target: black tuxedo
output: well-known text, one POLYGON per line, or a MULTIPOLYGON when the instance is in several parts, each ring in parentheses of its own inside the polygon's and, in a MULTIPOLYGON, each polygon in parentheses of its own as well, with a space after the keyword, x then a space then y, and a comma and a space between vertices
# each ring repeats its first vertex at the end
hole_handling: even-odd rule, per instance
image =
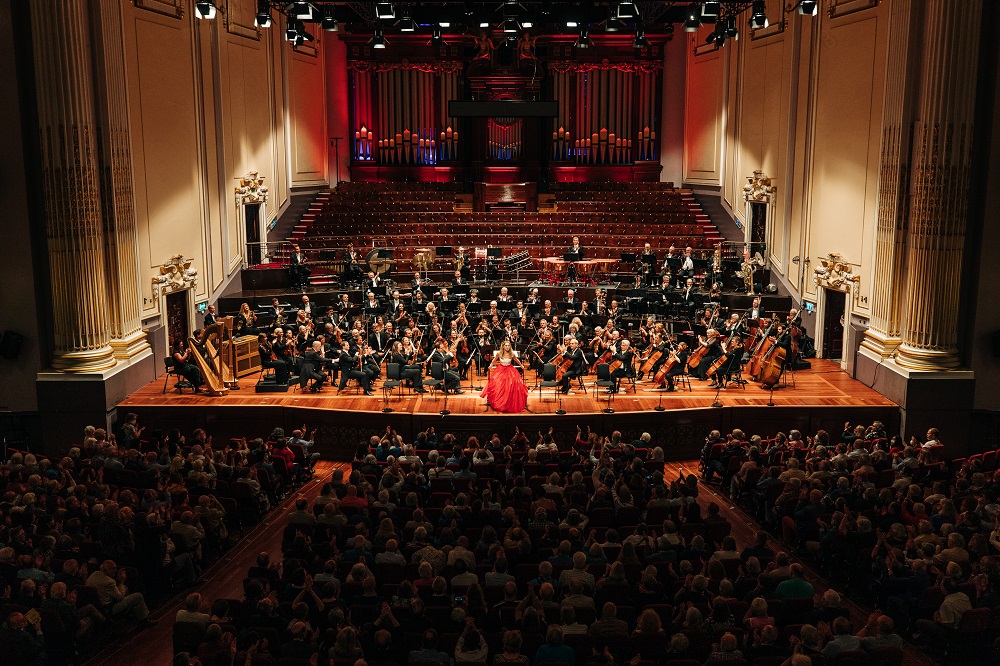
POLYGON ((428 356, 428 361, 435 363, 441 363, 444 369, 443 373, 445 388, 446 391, 451 390, 457 390, 460 385, 460 377, 458 373, 451 370, 449 364, 454 356, 449 352, 443 352, 436 350, 428 356))
POLYGON ((667 373, 666 380, 669 388, 673 388, 674 384, 674 378, 686 372, 687 362, 690 355, 690 350, 684 350, 677 353, 678 363, 667 373))
POLYGON ((388 337, 384 331, 382 332, 374 332, 369 335, 368 339, 368 343, 371 348, 377 352, 381 352, 384 351, 388 341, 388 337))
POLYGON ((290 260, 289 273, 294 287, 298 287, 305 286, 312 271, 305 265, 305 257, 303 253, 298 252, 290 254, 290 260))
POLYGON ((584 355, 582 349, 578 348, 576 349, 567 349, 563 354, 564 361, 572 361, 571 365, 564 373, 561 382, 562 390, 564 393, 569 391, 571 381, 579 377, 582 372, 584 364, 584 355))
POLYGON ((320 389, 327 378, 323 371, 324 360, 320 353, 310 349, 302 354, 302 366, 300 370, 300 388, 306 388, 310 379, 314 380, 313 386, 320 389))
POLYGON ((621 361, 621 366, 612 373, 612 378, 615 382, 614 391, 618 390, 619 383, 622 378, 630 378, 635 377, 634 360, 636 354, 630 349, 626 352, 618 352, 613 355, 613 361, 621 361))
POLYGON ((207 327, 216 323, 217 321, 217 315, 210 313, 206 313, 204 319, 204 327, 208 328, 207 327))
POLYGON ((349 379, 357 379, 365 390, 366 394, 371 392, 371 387, 369 375, 358 368, 358 358, 357 354, 341 350, 339 360, 340 374, 339 390, 343 390, 346 386, 349 379))
POLYGON ((289 377, 289 370, 287 365, 279 356, 270 343, 266 342, 260 344, 258 349, 261 361, 262 368, 273 368, 275 371, 275 378, 278 384, 286 384, 289 377))

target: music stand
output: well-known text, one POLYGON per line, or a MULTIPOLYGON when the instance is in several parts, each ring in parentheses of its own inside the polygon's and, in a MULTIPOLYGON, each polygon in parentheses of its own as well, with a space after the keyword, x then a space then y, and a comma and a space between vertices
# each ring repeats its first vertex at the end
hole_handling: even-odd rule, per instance
POLYGON ((467 311, 471 316, 477 317, 481 314, 482 306, 482 301, 478 301, 474 303, 469 303, 467 306, 467 311))
POLYGON ((638 255, 634 252, 624 252, 620 254, 620 262, 625 263, 635 263, 638 255))

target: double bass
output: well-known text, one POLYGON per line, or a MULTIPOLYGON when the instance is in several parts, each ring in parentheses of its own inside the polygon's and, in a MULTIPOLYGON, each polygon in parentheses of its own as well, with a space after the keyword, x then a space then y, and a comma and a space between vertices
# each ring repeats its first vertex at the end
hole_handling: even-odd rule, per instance
POLYGON ((757 331, 760 338, 751 352, 751 357, 745 369, 747 374, 756 381, 760 373, 761 363, 765 355, 777 341, 771 334, 776 323, 772 320, 763 332, 757 331))

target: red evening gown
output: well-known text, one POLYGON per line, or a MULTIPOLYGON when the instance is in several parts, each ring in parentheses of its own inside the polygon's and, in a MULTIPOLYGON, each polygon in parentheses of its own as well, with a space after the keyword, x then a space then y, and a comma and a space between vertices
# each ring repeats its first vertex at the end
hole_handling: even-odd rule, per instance
POLYGON ((491 369, 487 384, 480 396, 485 397, 489 405, 496 410, 503 413, 519 413, 525 410, 529 390, 516 367, 510 363, 510 359, 501 359, 500 363, 491 369))

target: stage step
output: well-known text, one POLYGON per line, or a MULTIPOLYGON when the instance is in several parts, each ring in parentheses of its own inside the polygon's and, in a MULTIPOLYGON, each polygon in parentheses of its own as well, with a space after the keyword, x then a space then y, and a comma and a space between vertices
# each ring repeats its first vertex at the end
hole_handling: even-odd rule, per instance
POLYGON ((280 384, 274 381, 262 380, 256 383, 255 390, 256 393, 287 393, 289 388, 288 384, 280 384))

